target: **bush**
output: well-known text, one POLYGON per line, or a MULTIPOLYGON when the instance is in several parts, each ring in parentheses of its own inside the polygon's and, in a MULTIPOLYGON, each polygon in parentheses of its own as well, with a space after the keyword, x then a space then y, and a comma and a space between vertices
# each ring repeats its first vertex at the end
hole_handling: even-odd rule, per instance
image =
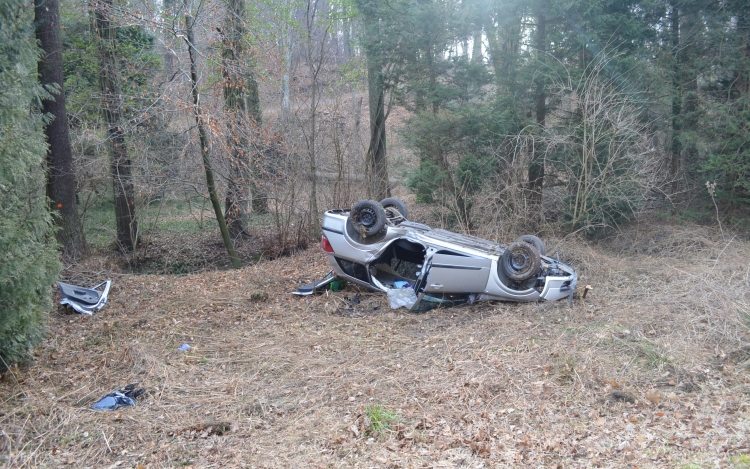
POLYGON ((51 288, 59 266, 53 229, 44 191, 45 177, 43 169, 46 153, 43 117, 29 106, 45 92, 37 85, 36 72, 37 49, 35 45, 31 16, 33 12, 24 0, 6 0, 0 4, 0 112, 0 214, 0 286, 0 369, 28 358, 31 349, 43 339, 46 314, 49 309, 51 288))
POLYGON ((419 166, 410 176, 408 186, 416 195, 417 202, 437 204, 447 216, 451 226, 466 232, 475 232, 482 221, 475 216, 473 209, 477 195, 485 184, 500 173, 501 167, 497 152, 507 135, 515 133, 525 124, 525 120, 518 112, 518 103, 503 99, 496 99, 486 104, 470 103, 452 103, 436 113, 424 112, 417 114, 408 120, 404 135, 408 145, 414 150, 420 161, 419 166))
POLYGON ((590 235, 603 229, 617 226, 643 209, 649 193, 661 183, 659 160, 653 145, 647 122, 642 119, 642 109, 645 104, 637 94, 626 88, 622 77, 610 72, 614 57, 601 52, 579 78, 568 77, 555 83, 552 88, 560 105, 554 120, 556 124, 546 128, 540 143, 547 149, 547 164, 550 170, 566 187, 566 196, 563 203, 564 209, 561 220, 569 232, 581 230, 590 235))

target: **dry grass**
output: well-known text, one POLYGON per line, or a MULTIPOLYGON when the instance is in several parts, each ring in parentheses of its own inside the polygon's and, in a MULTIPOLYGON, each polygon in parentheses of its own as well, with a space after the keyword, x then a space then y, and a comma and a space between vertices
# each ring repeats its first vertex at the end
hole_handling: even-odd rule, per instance
MULTIPOLYGON (((749 243, 735 239, 725 241, 709 230, 643 224, 593 247, 572 239, 548 242, 549 250, 574 263, 594 290, 569 309, 566 304, 480 304, 417 315, 389 309, 384 295, 361 292, 356 303, 354 289, 312 297, 295 297, 288 293, 299 283, 325 274, 327 264, 318 249, 236 271, 210 272, 186 276, 115 275, 109 304, 92 319, 58 310, 51 314, 50 337, 38 351, 38 364, 6 374, 0 386, 0 459, 5 467, 253 467, 262 468, 355 467, 746 467, 750 426, 748 404, 748 262, 749 243), (102 414, 88 408, 101 396, 134 380, 149 389, 135 407, 102 414), (383 434, 373 431, 368 417, 375 408, 397 417, 383 434), (187 353, 176 350, 183 342, 193 346, 187 353)), ((109 265, 92 261, 87 276, 101 275, 109 265)))

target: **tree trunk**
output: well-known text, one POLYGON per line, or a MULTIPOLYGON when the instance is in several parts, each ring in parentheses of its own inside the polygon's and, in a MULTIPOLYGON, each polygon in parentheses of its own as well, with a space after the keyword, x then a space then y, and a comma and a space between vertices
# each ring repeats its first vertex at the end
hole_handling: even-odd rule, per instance
POLYGON ((384 79, 379 64, 368 54, 367 61, 368 73, 369 114, 370 120, 370 143, 366 154, 367 194, 370 199, 381 200, 390 196, 386 154, 386 135, 385 92, 384 79))
POLYGON ((284 126, 287 131, 291 120, 291 99, 290 78, 292 70, 293 50, 293 44, 292 27, 289 20, 285 26, 284 40, 281 41, 284 55, 284 72, 282 76, 282 100, 281 104, 282 120, 284 126))
MULTIPOLYGON (((174 51, 167 45, 164 55, 165 73, 167 79, 171 80, 177 72, 177 68, 176 63, 178 59, 174 51)), ((163 0, 163 5, 165 18, 168 20, 174 21, 177 15, 177 9, 176 0, 163 0)))
POLYGON ((228 187, 225 203, 225 215, 230 235, 235 238, 245 233, 249 212, 252 208, 252 202, 259 195, 255 189, 253 172, 252 149, 248 137, 256 134, 262 119, 257 82, 252 71, 252 59, 247 52, 244 44, 246 13, 245 0, 228 0, 227 7, 226 30, 222 32, 222 66, 224 99, 228 116, 228 128, 227 143, 231 157, 228 187))
POLYGON ((324 30, 317 56, 313 51, 319 48, 313 42, 313 33, 316 26, 316 18, 319 13, 317 0, 308 0, 306 16, 307 41, 306 60, 311 79, 310 124, 309 134, 305 136, 306 140, 310 162, 310 183, 309 207, 310 219, 309 232, 310 238, 314 239, 320 235, 320 218, 318 213, 317 196, 317 160, 316 145, 318 136, 317 117, 319 74, 323 68, 326 49, 324 45, 328 36, 328 29, 324 30))
MULTIPOLYGON (((697 62, 701 54, 702 46, 702 38, 704 25, 701 15, 694 11, 683 11, 680 27, 680 43, 690 42, 691 46, 685 49, 679 61, 680 77, 682 99, 681 118, 681 132, 700 132, 700 100, 698 86, 699 74, 697 62)), ((701 164, 697 161, 699 151, 694 139, 690 139, 681 145, 681 150, 679 168, 681 178, 685 180, 691 180, 694 174, 689 170, 701 164)))
POLYGON ((426 56, 429 73, 429 87, 431 104, 433 114, 437 114, 439 110, 439 101, 436 95, 437 75, 435 68, 434 59, 433 46, 431 42, 427 44, 426 56))
MULTIPOLYGON (((740 60, 740 63, 750 60, 750 7, 742 4, 738 4, 736 14, 736 29, 739 33, 740 37, 740 51, 744 56, 745 61, 740 60)), ((735 82, 732 94, 733 99, 739 99, 750 91, 750 71, 743 68, 739 68, 735 70, 735 82)))
POLYGON ((210 160, 208 137, 201 113, 196 60, 197 52, 195 48, 194 31, 194 20, 186 3, 186 41, 188 46, 190 65, 190 73, 194 114, 199 133, 199 140, 204 170, 206 174, 206 181, 210 199, 215 213, 225 247, 234 268, 240 268, 241 264, 232 242, 222 210, 220 201, 217 193, 213 170, 210 160))
MULTIPOLYGON (((317 102, 317 80, 315 77, 311 87, 311 120, 310 118, 311 133, 309 139, 310 173, 310 180, 311 184, 310 189, 309 209, 310 217, 310 225, 309 229, 310 238, 314 239, 320 235, 320 225, 317 201, 317 175, 316 152, 316 134, 317 130, 316 126, 317 102)), ((312 76, 316 77, 317 73, 312 76)))
POLYGON ((681 143, 682 111, 682 92, 680 56, 679 47, 680 49, 679 12, 678 8, 673 2, 670 8, 670 39, 672 51, 672 81, 673 91, 671 115, 671 120, 672 132, 670 146, 670 174, 672 178, 672 192, 675 193, 678 191, 681 172, 681 159, 682 147, 681 143))
POLYGON ((474 32, 473 37, 472 51, 471 58, 471 62, 477 64, 483 64, 482 41, 482 31, 481 26, 474 32))
POLYGON ((38 63, 39 79, 42 85, 54 85, 57 89, 57 97, 43 100, 43 113, 53 116, 53 120, 44 128, 49 145, 47 155, 48 178, 47 183, 47 195, 52 205, 52 212, 59 215, 54 219, 58 227, 57 238, 61 245, 65 256, 75 260, 87 254, 87 248, 78 213, 76 197, 76 179, 70 142, 63 80, 62 48, 60 34, 59 0, 48 0, 35 3, 35 22, 37 26, 36 35, 43 52, 38 63))
POLYGON ((133 181, 131 173, 131 164, 126 146, 124 129, 121 122, 121 114, 122 100, 117 56, 115 52, 116 28, 111 19, 112 0, 93 0, 96 29, 98 36, 98 49, 101 65, 100 88, 102 93, 103 113, 108 126, 107 135, 110 147, 114 200, 118 243, 123 249, 132 250, 136 246, 138 238, 138 224, 137 224, 133 181))
MULTIPOLYGON (((544 149, 539 145, 535 145, 531 163, 528 170, 528 174, 530 195, 530 205, 535 219, 541 220, 542 210, 542 197, 545 173, 544 158, 544 149)), ((544 78, 542 73, 537 73, 535 80, 536 123, 540 128, 544 128, 546 117, 546 98, 544 78)), ((541 65, 545 62, 546 40, 546 18, 542 10, 537 15, 536 46, 537 63, 541 65)))
POLYGON ((343 20, 343 55, 344 61, 345 63, 353 56, 350 36, 351 32, 351 19, 347 18, 343 20))
POLYGON ((483 37, 482 29, 483 23, 483 14, 487 13, 485 10, 483 13, 482 2, 474 2, 473 7, 473 42, 472 47, 471 62, 475 64, 482 64, 484 60, 482 51, 483 37))
POLYGON ((506 72, 508 67, 507 53, 503 54, 507 46, 507 38, 501 36, 501 30, 502 25, 498 26, 495 25, 494 18, 488 13, 483 17, 484 27, 484 32, 487 39, 489 61, 492 66, 495 80, 498 90, 508 91, 509 76, 506 72))

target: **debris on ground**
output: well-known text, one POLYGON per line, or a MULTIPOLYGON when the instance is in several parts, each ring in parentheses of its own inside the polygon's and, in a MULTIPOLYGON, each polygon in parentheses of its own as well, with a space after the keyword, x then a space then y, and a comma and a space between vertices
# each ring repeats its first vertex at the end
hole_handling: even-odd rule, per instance
POLYGON ((128 406, 135 406, 135 399, 146 391, 143 389, 136 389, 138 383, 136 382, 130 384, 123 388, 108 394, 95 403, 91 408, 95 410, 108 411, 115 410, 121 407, 128 406))
POLYGON ((417 301, 417 296, 412 288, 395 288, 387 290, 387 295, 390 306, 393 309, 397 309, 401 307, 405 307, 410 310, 417 301))
POLYGON ((347 281, 337 278, 333 271, 329 271, 325 278, 313 282, 297 288, 297 291, 292 293, 296 295, 307 296, 317 292, 326 290, 339 291, 345 287, 347 281))
MULTIPOLYGON (((555 251, 579 268, 583 281, 597 289, 576 304, 479 302, 469 307, 445 307, 464 298, 441 297, 439 307, 419 315, 390 309, 386 296, 350 285, 342 292, 307 296, 303 301, 288 294, 298 286, 324 277, 325 254, 318 248, 234 270, 213 270, 191 275, 118 275, 118 288, 133 294, 111 296, 105 314, 80 322, 59 310, 50 312, 49 337, 35 350, 36 365, 10 372, 0 383, 1 409, 0 467, 32 467, 124 467, 338 467, 342 468, 505 467, 742 467, 748 454, 750 367, 750 336, 745 319, 750 312, 750 290, 747 277, 749 241, 700 235, 706 247, 697 251, 689 234, 658 239, 669 226, 645 223, 624 230, 606 245, 585 243, 574 237, 555 241, 555 251), (148 391, 135 408, 93 413, 89 406, 122 383, 148 380, 148 391), (400 417, 390 430, 377 434, 372 425, 378 405, 400 417), (193 346, 188 352, 175 352, 183 341, 193 346), (252 297, 255 291, 268 295, 259 300, 252 297), (655 252, 624 251, 648 247, 655 252)), ((99 272, 104 259, 87 259, 84 272, 99 272)))
POLYGON ((76 311, 83 314, 93 315, 93 313, 101 310, 106 304, 111 284, 110 279, 93 287, 89 288, 82 287, 61 282, 57 282, 62 296, 61 305, 69 305, 76 311))

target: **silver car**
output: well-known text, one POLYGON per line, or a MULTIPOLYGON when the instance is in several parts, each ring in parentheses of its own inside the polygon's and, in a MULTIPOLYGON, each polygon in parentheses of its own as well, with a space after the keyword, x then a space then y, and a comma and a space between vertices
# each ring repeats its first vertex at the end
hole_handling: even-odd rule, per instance
POLYGON ((406 305, 413 311, 429 309, 430 305, 464 303, 486 300, 525 302, 541 300, 553 301, 572 297, 578 277, 571 267, 545 255, 545 246, 536 236, 526 235, 507 246, 472 236, 458 234, 407 220, 407 209, 401 200, 389 198, 379 202, 368 200, 358 202, 352 209, 334 209, 325 212, 322 224, 322 248, 327 254, 334 274, 326 281, 307 285, 309 293, 338 278, 375 290, 389 293, 389 300, 393 292, 413 297, 406 305))

